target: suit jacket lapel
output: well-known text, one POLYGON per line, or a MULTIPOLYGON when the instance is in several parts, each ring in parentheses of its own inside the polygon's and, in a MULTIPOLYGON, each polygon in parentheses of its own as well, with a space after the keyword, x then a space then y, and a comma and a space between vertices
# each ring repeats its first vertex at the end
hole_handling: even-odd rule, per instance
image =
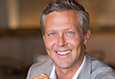
POLYGON ((85 63, 79 75, 78 79, 92 79, 90 78, 91 68, 91 60, 90 55, 89 57, 86 53, 86 58, 85 63), (86 74, 87 74, 87 75, 86 76, 86 74))

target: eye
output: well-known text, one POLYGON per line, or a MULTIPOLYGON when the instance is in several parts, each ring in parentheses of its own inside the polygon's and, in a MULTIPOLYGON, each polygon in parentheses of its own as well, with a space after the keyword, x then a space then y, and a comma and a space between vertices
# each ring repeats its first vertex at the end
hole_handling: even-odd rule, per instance
POLYGON ((66 33, 69 35, 71 35, 75 33, 71 31, 70 31, 66 33))
POLYGON ((55 33, 49 33, 48 36, 55 36, 55 33))

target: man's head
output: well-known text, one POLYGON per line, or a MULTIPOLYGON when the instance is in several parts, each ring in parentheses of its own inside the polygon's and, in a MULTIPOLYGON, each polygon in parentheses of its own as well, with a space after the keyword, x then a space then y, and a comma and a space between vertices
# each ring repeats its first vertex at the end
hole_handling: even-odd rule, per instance
POLYGON ((43 33, 43 37, 46 49, 47 52, 51 59, 54 61, 56 68, 66 69, 69 68, 79 67, 82 62, 82 61, 84 57, 84 46, 87 42, 89 38, 90 34, 90 31, 88 30, 89 26, 89 20, 87 12, 85 12, 84 8, 76 2, 71 0, 57 0, 52 3, 51 2, 47 8, 43 13, 41 20, 42 29, 43 33))
POLYGON ((48 7, 44 10, 42 14, 40 24, 41 22, 41 28, 44 35, 45 22, 45 18, 46 20, 47 15, 53 12, 60 12, 68 10, 72 10, 76 11, 76 15, 77 13, 79 17, 79 22, 81 27, 82 27, 83 34, 85 35, 89 28, 89 15, 82 6, 83 5, 78 4, 75 0, 55 0, 54 2, 50 3, 48 7))

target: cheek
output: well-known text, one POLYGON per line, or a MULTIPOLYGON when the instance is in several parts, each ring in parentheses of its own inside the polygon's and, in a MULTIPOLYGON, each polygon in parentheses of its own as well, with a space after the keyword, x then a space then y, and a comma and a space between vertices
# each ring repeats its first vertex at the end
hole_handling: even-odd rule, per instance
POLYGON ((52 39, 46 38, 44 41, 46 48, 46 49, 51 50, 52 49, 54 44, 55 44, 55 39, 52 39))
POLYGON ((81 41, 80 37, 76 36, 72 36, 70 37, 66 37, 68 43, 69 43, 76 47, 77 46, 81 43, 81 41))

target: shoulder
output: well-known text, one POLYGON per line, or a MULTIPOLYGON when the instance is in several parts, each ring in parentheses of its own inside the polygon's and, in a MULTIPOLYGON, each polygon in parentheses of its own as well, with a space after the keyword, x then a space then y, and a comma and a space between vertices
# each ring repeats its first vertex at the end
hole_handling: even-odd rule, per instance
POLYGON ((32 65, 29 69, 28 74, 26 79, 30 79, 36 76, 41 74, 42 73, 50 74, 51 71, 53 66, 53 63, 51 59, 49 59, 45 62, 43 63, 36 63, 32 65))
POLYGON ((112 68, 100 61, 95 58, 89 56, 89 57, 91 60, 91 76, 92 78, 90 79, 115 79, 115 72, 112 68))
POLYGON ((43 70, 48 68, 49 67, 53 65, 53 63, 51 59, 49 59, 45 62, 41 63, 36 63, 31 66, 30 69, 32 72, 39 70, 42 70, 43 72, 43 70))

